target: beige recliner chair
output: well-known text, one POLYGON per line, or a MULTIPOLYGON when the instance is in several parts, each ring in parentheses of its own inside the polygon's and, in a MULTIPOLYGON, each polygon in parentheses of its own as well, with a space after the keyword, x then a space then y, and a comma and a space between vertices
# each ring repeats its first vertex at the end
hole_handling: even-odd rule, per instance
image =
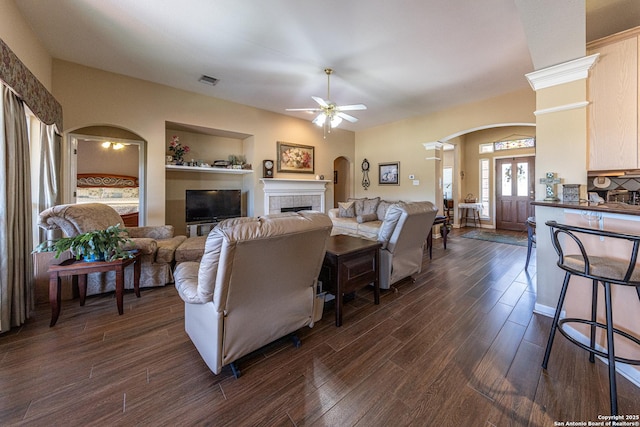
POLYGON ((428 235, 433 225, 438 209, 430 202, 424 201, 422 202, 399 202, 392 205, 388 208, 384 220, 378 233, 378 240, 382 245, 380 252, 380 289, 387 289, 400 280, 421 272, 424 249, 428 235))
POLYGON ((329 216, 318 212, 301 212, 269 215, 258 218, 239 218, 226 220, 217 225, 207 237, 204 254, 200 262, 182 262, 175 269, 176 289, 185 303, 185 329, 203 359, 214 374, 220 373, 223 366, 230 365, 236 378, 240 375, 234 362, 241 357, 305 326, 312 327, 317 280, 324 258, 326 245, 332 226, 329 216))
MULTIPOLYGON (((140 287, 148 287, 161 286, 173 282, 172 267, 176 248, 185 240, 187 236, 174 236, 174 228, 170 225, 158 226, 127 227, 133 246, 142 253, 140 287)), ((76 204, 58 205, 40 212, 38 225, 44 229, 51 230, 61 229, 65 235, 71 237, 85 232, 103 229, 116 224, 123 224, 122 218, 115 209, 105 204, 97 203, 88 203, 84 204, 76 204)), ((87 282, 87 295, 102 293, 115 290, 115 272, 89 274, 87 282)), ((133 288, 132 269, 126 269, 125 274, 125 289, 133 288)))

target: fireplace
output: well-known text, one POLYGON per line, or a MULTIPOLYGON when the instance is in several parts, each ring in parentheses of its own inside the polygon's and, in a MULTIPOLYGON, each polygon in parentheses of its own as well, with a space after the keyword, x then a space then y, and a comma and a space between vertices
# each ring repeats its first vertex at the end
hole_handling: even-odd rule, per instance
POLYGON ((325 200, 326 184, 331 181, 323 180, 285 179, 261 179, 264 185, 264 213, 269 214, 278 213, 286 211, 309 210, 315 210, 325 213, 325 200))
POLYGON ((312 210, 313 208, 313 206, 309 205, 311 206, 302 206, 286 207, 282 207, 280 208, 280 212, 297 212, 305 210, 312 210))

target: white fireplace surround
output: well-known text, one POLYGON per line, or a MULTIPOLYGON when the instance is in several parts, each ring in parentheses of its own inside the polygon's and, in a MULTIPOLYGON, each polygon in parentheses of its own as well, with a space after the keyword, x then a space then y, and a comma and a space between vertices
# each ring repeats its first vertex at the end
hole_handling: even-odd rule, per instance
POLYGON ((290 208, 304 206, 311 206, 313 210, 319 211, 325 213, 325 200, 326 184, 332 181, 324 180, 300 179, 281 179, 277 178, 265 179, 261 179, 264 185, 264 210, 265 214, 280 213, 282 208, 290 208))

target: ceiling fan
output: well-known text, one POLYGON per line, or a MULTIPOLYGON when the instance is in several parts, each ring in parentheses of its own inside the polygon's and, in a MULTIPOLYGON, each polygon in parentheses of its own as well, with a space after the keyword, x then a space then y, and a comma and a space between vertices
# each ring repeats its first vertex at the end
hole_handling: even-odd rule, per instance
POLYGON ((357 118, 345 113, 344 111, 366 110, 367 107, 363 104, 356 104, 340 106, 330 100, 330 75, 334 72, 331 68, 323 69, 327 76, 327 96, 326 100, 316 96, 311 97, 318 103, 319 107, 303 108, 296 108, 286 109, 286 111, 299 111, 318 112, 319 114, 314 118, 313 123, 324 128, 325 138, 330 129, 336 127, 341 123, 343 119, 353 123, 358 122, 357 118))

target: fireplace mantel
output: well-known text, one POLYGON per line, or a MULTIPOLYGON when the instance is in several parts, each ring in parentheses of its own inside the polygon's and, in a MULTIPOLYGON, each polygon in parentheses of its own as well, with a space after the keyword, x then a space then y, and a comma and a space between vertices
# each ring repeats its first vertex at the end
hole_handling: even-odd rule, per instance
POLYGON ((308 205, 313 205, 314 209, 325 213, 325 199, 326 185, 332 181, 327 180, 297 179, 263 178, 259 180, 264 184, 264 210, 265 214, 278 213, 282 207, 293 207, 299 204, 308 205))

